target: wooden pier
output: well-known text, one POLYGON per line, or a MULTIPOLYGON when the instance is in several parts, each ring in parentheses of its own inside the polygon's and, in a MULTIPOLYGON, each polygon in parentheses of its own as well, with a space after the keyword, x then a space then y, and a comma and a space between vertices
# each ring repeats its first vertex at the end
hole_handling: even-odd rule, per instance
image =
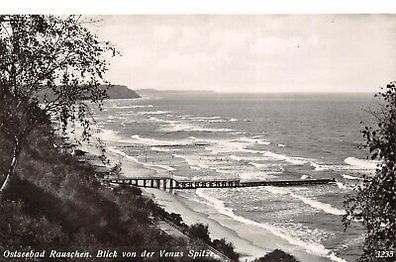
POLYGON ((121 184, 126 184, 141 187, 171 189, 186 189, 209 188, 235 188, 246 187, 269 186, 293 186, 314 185, 318 185, 334 183, 337 181, 333 178, 329 179, 317 179, 295 180, 284 180, 262 181, 245 181, 243 182, 239 179, 223 179, 201 180, 177 180, 171 177, 135 177, 133 178, 105 178, 100 180, 106 183, 121 184))

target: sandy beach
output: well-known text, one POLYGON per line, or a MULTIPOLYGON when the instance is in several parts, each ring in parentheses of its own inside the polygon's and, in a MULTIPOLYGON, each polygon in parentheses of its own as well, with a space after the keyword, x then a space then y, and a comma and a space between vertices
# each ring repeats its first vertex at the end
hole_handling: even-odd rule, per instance
MULTIPOLYGON (((291 240, 284 239, 278 236, 269 230, 255 225, 250 225, 234 219, 218 212, 213 208, 208 208, 208 206, 189 200, 182 196, 177 192, 168 192, 160 189, 148 188, 142 188, 143 193, 155 201, 169 213, 177 213, 181 215, 185 223, 189 225, 196 223, 208 224, 210 235, 212 239, 218 238, 219 239, 224 238, 228 241, 233 243, 236 251, 241 254, 241 261, 251 261, 256 258, 260 257, 275 249, 281 249, 293 255, 303 262, 321 262, 330 261, 330 259, 319 255, 313 255, 303 248, 290 242, 291 240)), ((122 163, 122 176, 126 177, 163 175, 167 172, 158 168, 154 169, 143 163, 139 163, 134 159, 109 146, 107 153, 111 163, 122 163)), ((96 148, 89 146, 84 146, 81 148, 94 154, 98 153, 96 148)))

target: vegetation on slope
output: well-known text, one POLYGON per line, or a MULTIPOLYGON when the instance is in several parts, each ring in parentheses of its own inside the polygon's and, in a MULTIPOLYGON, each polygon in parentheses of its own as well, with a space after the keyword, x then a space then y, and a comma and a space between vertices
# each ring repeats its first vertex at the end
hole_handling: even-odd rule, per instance
MULTIPOLYGON (((139 188, 126 186, 122 186, 112 189, 101 184, 95 177, 93 167, 86 163, 80 163, 73 155, 61 151, 61 140, 52 134, 48 125, 43 125, 29 135, 29 140, 21 154, 17 170, 17 176, 12 180, 3 195, 0 205, 0 251, 9 250, 73 249, 84 250, 91 250, 94 255, 100 249, 137 250, 158 250, 162 249, 187 252, 190 244, 181 239, 174 238, 166 234, 156 226, 156 221, 161 220, 171 221, 184 229, 185 234, 191 233, 192 238, 198 240, 194 245, 203 248, 202 241, 223 251, 237 260, 238 256, 233 250, 232 245, 223 240, 210 241, 207 229, 196 236, 192 233, 195 227, 190 228, 183 223, 179 215, 175 214, 169 214, 150 199, 144 196, 139 188)), ((0 147, 1 164, 9 162, 11 146, 0 147)), ((1 145, 7 145, 8 141, 4 137, 0 137, 1 145)), ((190 259, 184 255, 183 261, 190 259)), ((174 261, 171 257, 166 261, 174 261)), ((212 259, 202 259, 208 262, 212 259)))

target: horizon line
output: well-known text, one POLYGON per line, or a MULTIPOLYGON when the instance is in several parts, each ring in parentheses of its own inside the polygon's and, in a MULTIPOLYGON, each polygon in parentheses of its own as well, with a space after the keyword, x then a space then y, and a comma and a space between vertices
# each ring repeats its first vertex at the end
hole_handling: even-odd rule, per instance
POLYGON ((206 89, 188 90, 168 89, 164 89, 146 88, 132 89, 128 87, 130 89, 136 91, 147 91, 168 92, 203 92, 207 93, 226 94, 374 94, 380 92, 378 91, 348 91, 350 92, 337 91, 331 92, 333 91, 281 91, 275 92, 269 91, 265 92, 253 91, 252 92, 246 91, 247 92, 239 91, 226 91, 210 90, 206 89))

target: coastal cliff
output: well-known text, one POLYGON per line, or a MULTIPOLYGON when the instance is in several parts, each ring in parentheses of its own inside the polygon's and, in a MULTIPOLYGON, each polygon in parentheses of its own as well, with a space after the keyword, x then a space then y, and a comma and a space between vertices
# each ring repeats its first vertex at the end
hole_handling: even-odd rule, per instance
MULTIPOLYGON (((130 99, 141 98, 141 97, 136 91, 132 90, 125 86, 121 85, 114 85, 106 90, 109 97, 109 99, 130 99)), ((103 89, 105 89, 105 87, 100 87, 103 89)))
MULTIPOLYGON (((99 87, 102 91, 106 90, 108 97, 107 99, 137 99, 142 97, 134 90, 128 88, 127 86, 119 85, 113 85, 110 87, 103 85, 99 87)), ((38 94, 39 100, 44 99, 53 100, 57 97, 56 96, 53 90, 49 89, 45 89, 47 90, 40 91, 38 94)))

